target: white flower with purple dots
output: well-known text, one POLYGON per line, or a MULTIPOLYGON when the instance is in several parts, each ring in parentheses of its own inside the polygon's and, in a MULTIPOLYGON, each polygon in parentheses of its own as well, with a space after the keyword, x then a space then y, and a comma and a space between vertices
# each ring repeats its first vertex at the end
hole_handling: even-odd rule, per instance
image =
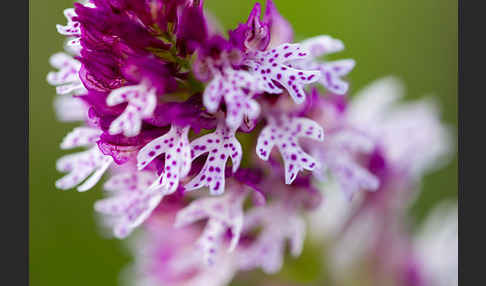
POLYGON ((226 163, 230 158, 232 162, 232 171, 236 172, 240 164, 242 156, 242 148, 235 136, 235 131, 220 123, 214 132, 198 138, 191 142, 191 157, 194 159, 202 155, 207 153, 207 158, 205 163, 199 174, 184 186, 186 190, 190 191, 204 187, 209 187, 210 193, 216 195, 224 193, 225 187, 225 175, 226 163))

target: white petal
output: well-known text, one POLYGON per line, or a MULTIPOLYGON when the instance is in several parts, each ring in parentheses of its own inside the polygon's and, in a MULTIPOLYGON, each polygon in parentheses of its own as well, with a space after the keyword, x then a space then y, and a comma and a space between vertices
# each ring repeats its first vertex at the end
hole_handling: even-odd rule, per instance
POLYGON ((129 102, 124 112, 110 124, 109 133, 112 135, 123 133, 126 137, 132 137, 138 135, 140 131, 143 119, 152 116, 152 115, 157 103, 157 99, 155 89, 151 88, 149 89, 144 83, 137 85, 123 87, 113 90, 106 99, 107 105, 112 106, 125 102, 129 102))
POLYGON ((323 129, 318 124, 311 120, 306 118, 296 118, 283 116, 280 118, 269 118, 269 123, 261 132, 258 138, 256 148, 257 155, 263 160, 268 160, 272 148, 276 145, 282 155, 285 167, 285 178, 286 184, 291 184, 296 177, 298 172, 304 169, 312 171, 319 167, 320 163, 304 152, 300 146, 298 140, 301 137, 322 141, 324 137, 323 129))
POLYGON ((224 193, 225 183, 225 169, 227 161, 231 158, 234 172, 238 169, 242 156, 242 150, 241 145, 235 137, 235 130, 232 130, 220 123, 214 133, 208 134, 197 139, 191 142, 191 148, 194 153, 192 157, 194 159, 203 154, 208 152, 208 157, 200 173, 184 186, 187 191, 193 190, 208 186, 211 194, 216 195, 224 193))

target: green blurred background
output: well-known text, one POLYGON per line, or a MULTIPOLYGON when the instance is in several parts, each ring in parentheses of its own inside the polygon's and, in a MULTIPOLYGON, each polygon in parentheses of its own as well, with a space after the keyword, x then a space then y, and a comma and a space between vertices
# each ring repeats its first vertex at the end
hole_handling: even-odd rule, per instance
MULTIPOLYGON (((119 240, 102 238, 96 222, 92 203, 103 196, 99 186, 85 193, 79 193, 73 190, 64 192, 54 188, 54 181, 62 176, 55 169, 55 160, 65 153, 58 148, 61 138, 76 125, 57 122, 53 109, 54 89, 44 81, 51 68, 48 63, 49 56, 62 49, 63 37, 56 33, 55 24, 65 24, 63 9, 72 6, 73 0, 30 0, 30 75, 30 140, 29 144, 30 166, 30 285, 81 285, 117 285, 120 270, 130 262, 130 256, 119 240)), ((350 75, 352 93, 377 78, 388 75, 395 75, 403 79, 407 87, 407 99, 415 99, 425 95, 436 95, 443 111, 443 119, 457 130, 457 0, 416 0, 400 1, 378 0, 341 0, 337 1, 315 0, 274 0, 279 10, 292 24, 296 33, 296 41, 320 34, 328 34, 344 41, 347 49, 336 56, 354 58, 358 64, 350 75)), ((426 177, 421 195, 413 208, 413 215, 418 223, 431 207, 440 199, 457 196, 457 155, 450 164, 439 171, 426 177)), ((205 0, 205 5, 220 21, 224 28, 231 28, 246 20, 254 1, 205 0)), ((320 270, 307 247, 301 259, 289 262, 291 267, 285 267, 283 277, 299 282, 311 281, 320 270)))

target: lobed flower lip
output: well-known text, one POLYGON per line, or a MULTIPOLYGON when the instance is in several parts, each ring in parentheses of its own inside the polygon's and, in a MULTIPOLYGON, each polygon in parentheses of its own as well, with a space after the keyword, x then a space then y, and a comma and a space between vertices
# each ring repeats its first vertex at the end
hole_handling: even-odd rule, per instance
POLYGON ((87 91, 81 82, 79 77, 78 72, 80 68, 80 63, 74 59, 69 55, 65 53, 55 53, 49 60, 51 65, 59 69, 59 72, 49 72, 47 76, 47 80, 49 84, 57 86, 56 89, 57 94, 61 95, 72 94, 81 94, 87 91))
POLYGON ((226 111, 226 125, 231 128, 237 128, 241 126, 244 120, 253 120, 257 119, 260 113, 260 105, 252 98, 259 90, 252 75, 244 71, 237 71, 227 68, 216 74, 213 79, 206 88, 203 94, 203 102, 208 111, 213 113, 218 110, 223 97, 225 101, 226 111))
POLYGON ((170 194, 176 191, 179 185, 179 181, 188 175, 191 168, 191 158, 190 154, 191 150, 189 145, 188 136, 189 127, 172 125, 170 130, 162 136, 155 139, 143 147, 137 154, 137 168, 140 170, 144 169, 150 162, 158 156, 165 153, 165 158, 164 167, 159 178, 150 186, 154 189, 161 189, 168 194, 170 194))
POLYGON ((290 118, 286 116, 276 118, 269 116, 269 123, 261 132, 258 138, 256 149, 257 155, 263 160, 268 160, 270 153, 274 146, 277 146, 284 160, 285 172, 285 183, 290 184, 296 179, 298 172, 305 169, 311 171, 318 168, 319 164, 316 160, 304 152, 296 141, 300 137, 323 141, 324 137, 323 129, 318 124, 311 120, 306 118, 290 118))
POLYGON ((201 249, 206 263, 210 265, 214 264, 214 257, 217 250, 223 242, 227 231, 231 231, 231 240, 228 249, 230 253, 235 249, 238 243, 243 225, 243 203, 246 196, 247 192, 236 187, 224 196, 200 199, 193 202, 177 214, 174 227, 183 227, 202 219, 207 218, 208 220, 203 232, 198 240, 197 244, 201 249))
POLYGON ((283 262, 283 255, 282 250, 287 239, 290 240, 291 255, 295 257, 301 254, 303 246, 303 240, 305 236, 305 223, 296 213, 294 209, 288 208, 281 204, 275 203, 270 206, 255 208, 250 211, 246 216, 245 224, 242 231, 247 231, 259 225, 264 225, 263 231, 258 236, 253 243, 241 250, 242 254, 240 262, 241 269, 246 270, 261 268, 265 273, 272 274, 278 272, 282 266, 283 262))
POLYGON ((61 149, 70 149, 78 147, 90 147, 89 150, 73 154, 66 155, 57 161, 56 168, 62 172, 69 172, 64 177, 56 181, 56 187, 65 190, 72 188, 81 183, 76 190, 83 192, 90 189, 100 180, 102 176, 111 164, 113 160, 110 156, 105 155, 97 148, 96 144, 101 132, 95 128, 86 127, 86 128, 81 127, 75 129, 65 137, 61 145, 61 149))
POLYGON ((110 180, 105 183, 105 187, 108 191, 115 192, 115 195, 96 202, 94 207, 96 211, 103 213, 111 217, 110 225, 112 223, 114 235, 119 238, 123 238, 129 235, 135 228, 146 220, 164 197, 164 192, 151 192, 146 189, 152 182, 153 174, 147 172, 137 173, 128 172, 113 176, 110 180))
POLYGON ((245 62, 253 71, 258 78, 261 89, 269 93, 282 93, 284 88, 298 105, 305 101, 304 85, 316 82, 322 76, 319 70, 309 70, 298 68, 293 68, 290 63, 294 61, 305 60, 309 55, 309 51, 299 44, 283 44, 269 51, 263 52, 254 51, 251 55, 245 62))
POLYGON ((191 156, 193 160, 204 154, 208 153, 206 161, 199 174, 195 176, 192 180, 185 185, 185 191, 195 190, 204 187, 208 187, 212 195, 219 195, 225 192, 225 184, 226 162, 231 159, 233 173, 237 171, 241 162, 242 156, 242 148, 240 143, 235 136, 235 130, 228 127, 223 123, 219 123, 215 132, 200 137, 191 142, 191 156))

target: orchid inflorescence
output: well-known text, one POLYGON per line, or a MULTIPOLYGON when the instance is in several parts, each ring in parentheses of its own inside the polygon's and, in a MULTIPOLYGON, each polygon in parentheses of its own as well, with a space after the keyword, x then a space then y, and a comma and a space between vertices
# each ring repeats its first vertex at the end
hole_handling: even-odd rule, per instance
POLYGON ((391 175, 412 180, 430 163, 445 152, 439 143, 431 150, 424 151, 418 146, 434 134, 443 139, 445 132, 431 109, 417 110, 415 120, 429 124, 412 126, 428 130, 412 131, 416 136, 394 134, 406 130, 407 120, 398 117, 382 125, 383 107, 387 107, 387 98, 367 98, 360 104, 349 104, 347 96, 349 85, 345 78, 356 63, 351 59, 328 61, 320 57, 344 50, 342 41, 326 35, 316 36, 299 43, 293 43, 293 30, 271 0, 267 1, 264 16, 260 4, 256 3, 247 20, 223 36, 215 22, 203 9, 203 0, 92 0, 64 10, 68 24, 56 26, 60 34, 67 36, 66 52, 53 55, 50 63, 59 70, 48 74, 47 79, 57 90, 56 109, 61 120, 84 122, 66 136, 60 145, 62 149, 86 147, 87 151, 64 156, 58 162, 57 169, 68 174, 56 182, 58 189, 86 191, 94 187, 107 171, 112 176, 103 184, 108 196, 94 205, 116 237, 124 238, 142 224, 145 234, 139 240, 138 255, 142 261, 137 269, 139 283, 151 285, 227 285, 237 271, 260 268, 267 273, 275 273, 281 269, 287 240, 293 257, 302 252, 306 229, 304 215, 322 204, 321 193, 316 186, 334 180, 348 201, 362 190, 373 191, 388 187, 391 175), (414 145, 398 142, 396 138, 418 142, 414 145), (167 253, 162 262, 155 253, 167 253))

